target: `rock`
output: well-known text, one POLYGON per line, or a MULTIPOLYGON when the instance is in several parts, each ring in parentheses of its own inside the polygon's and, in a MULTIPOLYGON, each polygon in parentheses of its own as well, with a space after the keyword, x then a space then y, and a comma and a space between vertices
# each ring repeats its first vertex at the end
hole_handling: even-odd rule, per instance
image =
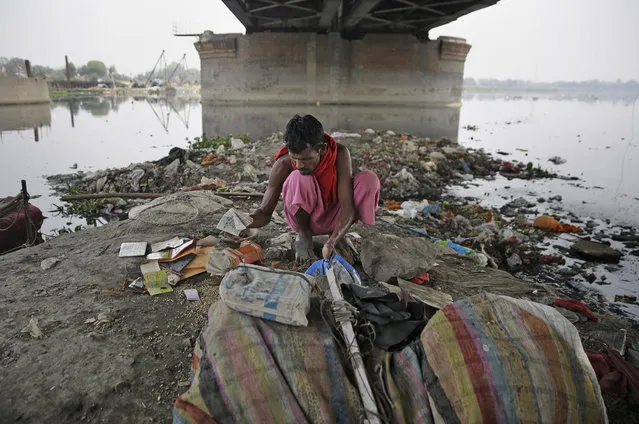
POLYGON ((96 192, 101 192, 105 186, 107 182, 107 177, 105 174, 105 176, 98 178, 96 182, 96 192))
MULTIPOLYGON (((128 178, 130 181, 130 185, 132 189, 134 192, 138 192, 140 188, 139 184, 142 177, 144 176, 145 172, 143 169, 136 168, 129 174, 128 178)), ((176 159, 176 160, 179 165, 179 159, 176 159)))
POLYGON ((180 159, 175 159, 175 160, 165 167, 164 171, 165 177, 166 178, 170 179, 174 179, 177 177, 178 169, 180 163, 180 159))
POLYGON ((41 263, 41 268, 44 270, 48 270, 52 268, 58 263, 62 260, 61 259, 57 257, 52 257, 50 258, 44 259, 41 263))
POLYGON ((576 255, 584 259, 600 262, 612 262, 614 263, 619 261, 622 255, 620 252, 604 244, 585 240, 579 240, 572 245, 570 249, 576 255))
POLYGON ((43 337, 43 333, 42 332, 38 326, 38 319, 36 318, 31 318, 28 323, 21 331, 23 333, 28 333, 34 338, 39 338, 43 337))
POLYGON ((519 197, 503 206, 503 208, 511 208, 515 209, 528 208, 534 207, 535 205, 534 203, 530 202, 524 198, 523 197, 519 197))
POLYGON ((231 141, 231 147, 234 149, 242 149, 246 147, 246 145, 243 140, 236 138, 231 138, 230 143, 231 141))
POLYGON ((437 253, 437 249, 435 245, 424 238, 412 237, 401 238, 393 235, 383 234, 377 237, 363 239, 361 253, 361 261, 365 272, 376 281, 386 282, 394 277, 398 277, 409 280, 416 276, 427 272, 433 267, 437 253))
POLYGON ((639 250, 633 250, 635 251, 631 251, 630 254, 634 256, 639 256, 639 250))
POLYGON ((537 201, 539 203, 544 203, 547 201, 543 198, 538 198, 537 201))
POLYGON ((437 163, 439 163, 447 161, 447 159, 445 155, 443 153, 439 152, 431 152, 429 155, 429 159, 434 162, 437 163))
POLYGON ((592 284, 593 283, 596 281, 596 275, 592 273, 585 275, 584 277, 586 280, 587 281, 592 284))
POLYGON ((507 263, 509 268, 515 268, 519 266, 523 263, 521 258, 516 252, 509 257, 507 259, 507 263))
POLYGON ((98 314, 97 319, 99 322, 106 323, 112 322, 114 320, 114 316, 112 312, 108 311, 106 312, 102 312, 98 314))
POLYGON ((561 199, 563 199, 561 195, 558 195, 548 198, 548 201, 557 201, 559 202, 563 200, 561 199))
POLYGON ((566 159, 562 158, 558 156, 555 156, 548 159, 548 160, 556 165, 560 165, 565 163, 567 162, 566 159))

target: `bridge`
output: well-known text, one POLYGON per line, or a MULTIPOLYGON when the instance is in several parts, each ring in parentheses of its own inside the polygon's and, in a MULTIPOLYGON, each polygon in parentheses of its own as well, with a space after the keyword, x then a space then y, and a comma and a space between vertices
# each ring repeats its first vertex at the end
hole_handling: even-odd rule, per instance
POLYGON ((449 23, 466 14, 495 4, 499 0, 222 0, 245 27, 247 33, 262 32, 313 32, 317 33, 338 32, 347 38, 360 37, 369 33, 404 33, 425 37, 430 29, 449 23))
POLYGON ((218 104, 396 105, 407 106, 458 106, 461 98, 465 59, 471 47, 464 39, 452 37, 429 38, 429 31, 475 11, 495 4, 500 0, 221 0, 246 28, 246 34, 215 34, 209 31, 201 35, 195 46, 201 58, 203 102, 218 104))

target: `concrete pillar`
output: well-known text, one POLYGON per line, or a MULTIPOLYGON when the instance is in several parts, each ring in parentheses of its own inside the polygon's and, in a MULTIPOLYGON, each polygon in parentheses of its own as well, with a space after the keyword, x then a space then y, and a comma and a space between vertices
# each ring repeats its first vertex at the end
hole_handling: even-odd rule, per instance
POLYGON ((202 101, 216 104, 296 104, 375 105, 431 106, 458 105, 461 100, 464 64, 470 45, 460 38, 442 37, 425 43, 410 35, 398 34, 370 34, 360 40, 344 40, 336 33, 325 34, 303 33, 254 33, 250 34, 220 34, 207 37, 206 41, 194 43, 201 59, 202 101))

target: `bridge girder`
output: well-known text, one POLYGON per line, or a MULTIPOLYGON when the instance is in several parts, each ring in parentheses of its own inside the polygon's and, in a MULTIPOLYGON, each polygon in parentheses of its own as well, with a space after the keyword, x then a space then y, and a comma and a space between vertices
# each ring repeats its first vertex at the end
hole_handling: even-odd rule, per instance
POLYGON ((223 0, 224 3, 246 28, 247 33, 256 32, 322 32, 336 31, 347 37, 363 36, 367 33, 410 33, 418 36, 427 34, 430 29, 443 25, 471 12, 496 4, 500 0, 223 0))

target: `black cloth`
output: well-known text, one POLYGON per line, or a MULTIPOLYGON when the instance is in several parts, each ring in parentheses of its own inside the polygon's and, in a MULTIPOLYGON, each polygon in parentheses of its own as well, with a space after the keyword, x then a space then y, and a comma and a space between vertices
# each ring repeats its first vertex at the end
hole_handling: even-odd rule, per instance
POLYGON ((388 351, 400 350, 421 333, 427 321, 434 313, 424 304, 416 300, 407 292, 402 290, 400 294, 392 293, 382 289, 361 286, 354 284, 343 284, 342 289, 345 300, 357 308, 363 318, 371 322, 374 326, 376 335, 374 345, 388 351))

